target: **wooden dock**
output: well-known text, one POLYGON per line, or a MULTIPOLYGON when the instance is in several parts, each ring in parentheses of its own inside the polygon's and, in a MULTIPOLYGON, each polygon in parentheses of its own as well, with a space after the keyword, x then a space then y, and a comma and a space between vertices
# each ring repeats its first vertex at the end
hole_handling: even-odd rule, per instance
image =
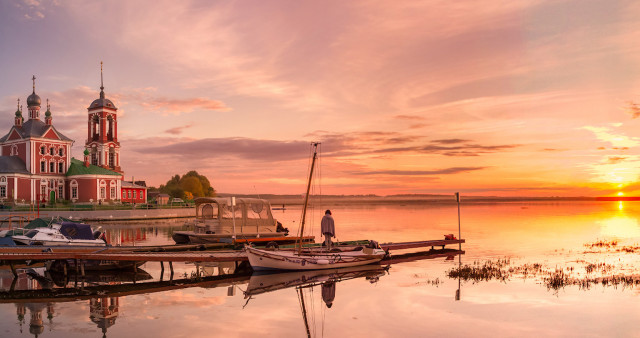
MULTIPOLYGON (((222 262, 243 261, 247 260, 246 254, 240 250, 191 251, 181 251, 171 252, 165 251, 153 252, 145 251, 139 252, 133 251, 137 248, 141 249, 144 247, 107 247, 103 248, 87 247, 60 247, 54 248, 27 246, 0 248, 0 261, 20 261, 76 260, 80 261, 87 260, 130 261, 182 262, 222 262)), ((436 240, 380 244, 381 248, 388 250, 400 250, 429 247, 433 248, 438 247, 446 248, 444 246, 465 243, 461 240, 436 240)), ((198 245, 184 246, 192 249, 198 245)))
MULTIPOLYGON (((41 302, 63 302, 100 297, 117 297, 166 291, 196 287, 208 288, 225 287, 247 283, 252 275, 250 270, 240 269, 231 274, 212 276, 199 276, 190 278, 174 279, 172 274, 169 280, 163 280, 161 274, 160 281, 140 282, 136 283, 135 276, 131 271, 133 281, 122 283, 112 283, 96 285, 79 286, 70 287, 68 283, 81 277, 76 273, 69 271, 72 276, 67 279, 64 287, 58 288, 27 290, 14 290, 13 287, 7 291, 0 290, 0 303, 41 302)), ((393 255, 379 263, 382 265, 389 265, 414 261, 442 258, 452 258, 465 252, 453 249, 439 249, 420 252, 393 255)), ((122 274, 122 272, 110 272, 117 274, 122 274)), ((336 270, 332 270, 326 273, 331 273, 336 270)), ((290 284, 284 284, 287 288, 290 284)))

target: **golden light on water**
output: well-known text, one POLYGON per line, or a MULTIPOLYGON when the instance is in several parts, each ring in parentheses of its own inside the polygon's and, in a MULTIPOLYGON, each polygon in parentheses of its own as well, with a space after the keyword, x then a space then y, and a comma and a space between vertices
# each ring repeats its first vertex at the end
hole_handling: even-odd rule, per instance
MULTIPOLYGON (((637 219, 632 217, 629 217, 623 214, 606 220, 599 221, 601 235, 605 236, 608 238, 612 237, 615 238, 619 238, 640 237, 640 226, 637 219)), ((622 210, 622 202, 620 202, 619 209, 622 210)))

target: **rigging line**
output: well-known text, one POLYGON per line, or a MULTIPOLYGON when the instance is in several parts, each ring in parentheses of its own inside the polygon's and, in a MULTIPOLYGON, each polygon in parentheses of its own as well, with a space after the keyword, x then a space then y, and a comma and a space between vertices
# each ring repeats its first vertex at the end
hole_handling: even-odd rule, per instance
POLYGON ((316 322, 315 303, 314 291, 314 287, 312 286, 309 290, 309 297, 307 297, 311 300, 309 302, 311 305, 311 315, 313 326, 313 336, 316 337, 316 326, 317 328, 316 322))

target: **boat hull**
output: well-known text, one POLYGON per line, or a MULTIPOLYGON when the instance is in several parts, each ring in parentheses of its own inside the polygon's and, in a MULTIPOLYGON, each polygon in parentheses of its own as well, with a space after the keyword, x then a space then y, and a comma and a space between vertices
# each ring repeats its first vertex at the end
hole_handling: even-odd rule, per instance
POLYGON ((24 236, 13 236, 12 238, 15 243, 19 245, 33 245, 52 246, 56 246, 60 245, 65 246, 106 246, 106 242, 102 240, 44 240, 34 239, 24 236))
POLYGON ((250 247, 245 248, 250 263, 253 269, 257 271, 268 270, 310 270, 333 269, 347 267, 351 267, 376 263, 383 259, 386 253, 380 249, 371 249, 371 252, 353 251, 334 253, 318 253, 311 255, 299 255, 295 252, 289 251, 272 251, 262 250, 250 247))

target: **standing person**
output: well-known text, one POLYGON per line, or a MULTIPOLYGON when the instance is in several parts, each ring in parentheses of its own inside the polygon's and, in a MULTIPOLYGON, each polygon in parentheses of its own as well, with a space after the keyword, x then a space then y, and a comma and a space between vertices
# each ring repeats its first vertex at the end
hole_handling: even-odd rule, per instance
POLYGON ((330 210, 326 210, 321 222, 321 231, 325 238, 325 245, 327 250, 331 250, 332 243, 331 238, 335 236, 335 227, 333 218, 330 210))
POLYGON ((328 308, 331 308, 333 302, 335 298, 335 289, 336 289, 334 281, 327 281, 322 284, 321 289, 322 298, 328 308))

